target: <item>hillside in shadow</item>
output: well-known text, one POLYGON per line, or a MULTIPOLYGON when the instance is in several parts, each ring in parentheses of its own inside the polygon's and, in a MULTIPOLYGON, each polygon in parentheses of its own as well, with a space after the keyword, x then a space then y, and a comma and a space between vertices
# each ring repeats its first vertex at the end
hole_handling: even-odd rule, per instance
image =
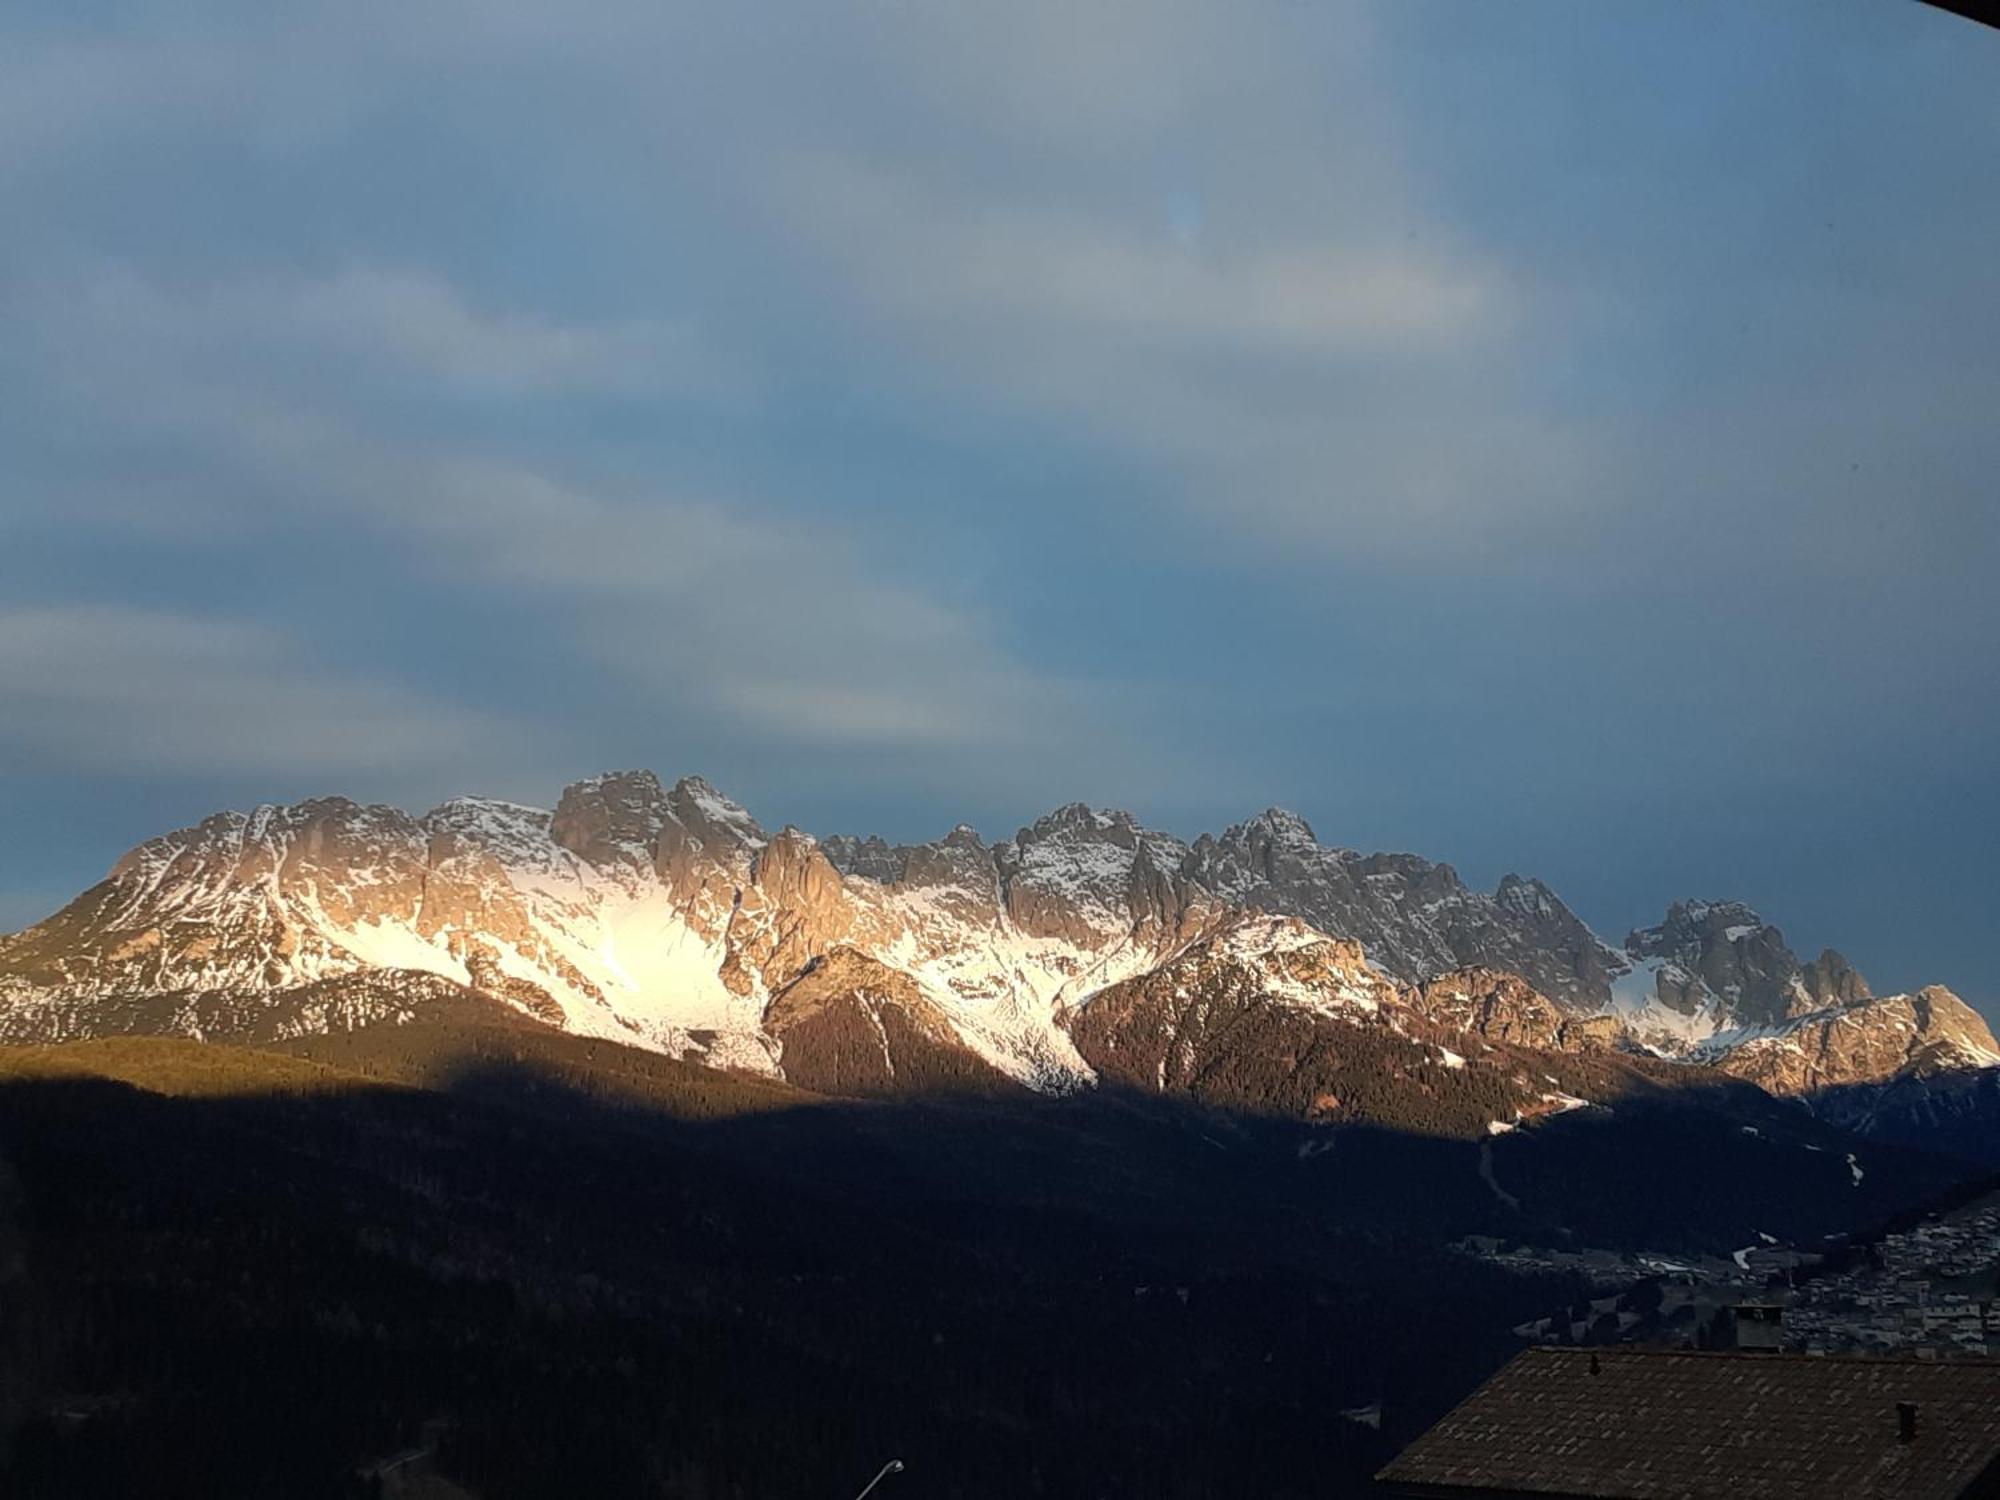
POLYGON ((1816 1116, 1837 1127, 1853 1130, 1868 1139, 1946 1153, 1994 1169, 2000 1169, 2000 1070, 1985 1068, 1929 1071, 1871 1084, 1854 1084, 1821 1089, 1806 1100, 1816 1116))
POLYGON ((1725 1249, 1756 1229, 1797 1238, 1848 1227, 1934 1196, 1964 1174, 1938 1158, 1871 1144, 1865 1180, 1851 1176, 1846 1138, 1771 1100, 1763 1123, 1678 1095, 1553 1121, 1486 1143, 1199 1110, 1143 1095, 842 1102, 573 1038, 504 1031, 318 1038, 299 1056, 136 1039, 14 1054, 0 1064, 0 1310, 0 1492, 21 1496, 368 1495, 370 1466, 407 1451, 485 1500, 564 1495, 697 1497, 850 1494, 890 1456, 910 1466, 892 1483, 925 1496, 1319 1496, 1361 1492, 1364 1475, 1517 1347, 1508 1327, 1577 1296, 1568 1277, 1514 1275, 1447 1248, 1468 1232, 1530 1241, 1725 1249), (1339 1413, 1381 1401, 1380 1431, 1339 1413))

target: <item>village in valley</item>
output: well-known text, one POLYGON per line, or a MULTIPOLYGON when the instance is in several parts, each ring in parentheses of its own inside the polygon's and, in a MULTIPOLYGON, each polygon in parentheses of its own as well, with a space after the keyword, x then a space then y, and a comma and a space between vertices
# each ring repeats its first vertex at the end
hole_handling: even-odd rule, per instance
POLYGON ((1777 1350, 1809 1354, 1894 1354, 1935 1359, 2000 1353, 2000 1195, 1996 1192, 1861 1243, 1830 1242, 1810 1251, 1765 1236, 1725 1258, 1538 1249, 1474 1235, 1460 1244, 1465 1252, 1524 1271, 1565 1272, 1587 1278, 1594 1295, 1514 1329, 1524 1339, 1540 1343, 1777 1350))

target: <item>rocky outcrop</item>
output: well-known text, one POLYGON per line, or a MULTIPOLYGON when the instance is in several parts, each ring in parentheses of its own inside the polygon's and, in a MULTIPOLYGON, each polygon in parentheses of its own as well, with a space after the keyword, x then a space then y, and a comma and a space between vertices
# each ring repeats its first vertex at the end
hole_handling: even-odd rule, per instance
MULTIPOLYGON (((1095 993, 1061 1018, 1081 1054, 1106 1079, 1159 1092, 1192 1088, 1223 1054, 1242 1051, 1242 1031, 1251 1018, 1377 1017, 1399 1000, 1395 985, 1371 969, 1359 945, 1326 937, 1295 919, 1252 916, 1236 919, 1155 969, 1095 993)), ((1292 1068, 1297 1061, 1273 1055, 1274 1066, 1292 1068)))
POLYGON ((1099 811, 1073 803, 1038 820, 992 851, 1005 913, 1012 927, 1030 938, 1052 938, 1083 950, 1098 950, 1127 938, 1164 947, 1191 934, 1214 904, 1181 874, 1188 848, 1169 836, 1142 829, 1128 813, 1099 811))
POLYGON ((720 976, 724 984, 740 996, 776 989, 794 978, 816 958, 851 937, 857 916, 838 873, 810 837, 789 826, 763 846, 752 862, 746 883, 737 889, 720 976))
POLYGON ((1517 975, 1484 967, 1472 967, 1441 975, 1418 986, 1411 997, 1415 1009, 1439 1025, 1491 1041, 1539 1049, 1569 1051, 1613 1046, 1624 1036, 1621 1024, 1610 1015, 1580 1016, 1554 1003, 1517 975))
POLYGON ((2000 1065, 2000 1048, 1986 1022, 1949 989, 1934 985, 1910 994, 1869 999, 1795 1018, 1771 1034, 1753 1037, 1718 1050, 1713 1065, 1779 1095, 1809 1095, 1830 1089, 1908 1078, 1950 1076, 2000 1065))
POLYGON ((1296 919, 1256 916, 1234 918, 1160 967, 1099 992, 1063 1017, 1079 1051, 1107 1086, 1186 1097, 1213 1108, 1326 1123, 1371 1124, 1416 1133, 1479 1136, 1621 1096, 1635 1086, 1650 1086, 1641 1063, 1586 1043, 1578 1020, 1514 976, 1468 970, 1423 992, 1403 987, 1371 966, 1358 944, 1326 937, 1296 919), (1570 1047, 1577 1055, 1540 1050, 1548 1046, 1570 1047))
POLYGON ((553 842, 595 868, 609 870, 622 867, 635 871, 654 867, 660 835, 667 821, 666 794, 656 775, 649 770, 607 773, 565 787, 551 818, 550 833, 553 842))
POLYGON ((1012 1092, 1020 1087, 965 1046, 948 1020, 909 977, 852 948, 838 948, 819 958, 774 997, 765 1013, 765 1028, 778 1044, 780 1064, 788 1080, 807 1088, 843 1095, 960 1092, 1012 1092))
POLYGON ((1710 1016, 1722 1027, 1768 1026, 1833 1005, 1867 997, 1866 985, 1842 956, 1829 949, 1810 965, 1802 965, 1784 941, 1782 933, 1741 902, 1696 902, 1674 903, 1661 925, 1629 933, 1625 948, 1653 975, 1653 1000, 1669 1010, 1687 1017, 1710 1016))
POLYGON ((1544 884, 1509 874, 1490 896, 1468 889, 1451 867, 1403 854, 1364 854, 1320 844, 1305 819, 1275 807, 1212 838, 1205 835, 1193 844, 1185 870, 1189 878, 1226 904, 1297 916, 1325 933, 1359 942, 1374 961, 1405 982, 1415 982, 1455 968, 1479 965, 1520 974, 1543 993, 1580 1012, 1600 1009, 1610 997, 1609 980, 1622 963, 1544 884))

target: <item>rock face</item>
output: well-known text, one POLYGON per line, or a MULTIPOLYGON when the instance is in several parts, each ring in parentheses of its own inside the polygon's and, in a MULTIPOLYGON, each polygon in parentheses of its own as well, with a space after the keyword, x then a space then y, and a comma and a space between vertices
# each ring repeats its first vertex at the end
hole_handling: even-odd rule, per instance
POLYGON ((1914 993, 1837 1005, 1793 1019, 1768 1035, 1757 1036, 1718 1051, 1715 1064, 1725 1072, 1758 1084, 1773 1093, 1807 1095, 1842 1086, 1896 1077, 1923 1078, 1958 1075, 2000 1065, 2000 1045, 1983 1019, 1947 988, 1932 985, 1914 993))
POLYGON ((1801 965, 1778 931, 1741 902, 1689 902, 1673 904, 1661 925, 1629 933, 1625 948, 1652 977, 1654 1001, 1672 1012, 1690 1018, 1714 1016, 1733 1026, 1771 1026, 1829 1005, 1867 998, 1868 988, 1842 956, 1829 950, 1811 965, 1801 965))
POLYGON ((837 1091, 1114 1084, 1320 1118, 1390 1118, 1392 1097, 1428 1100, 1423 1116, 1508 1122, 1604 1082, 1643 1051, 1798 1093, 2000 1060, 1979 1018, 1940 989, 1878 1000, 1838 953, 1800 964, 1777 930, 1737 903, 1681 903, 1618 950, 1600 940, 1540 881, 1508 875, 1490 895, 1469 889, 1446 864, 1322 846, 1304 820, 1277 808, 1189 845, 1120 813, 1069 804, 990 846, 964 825, 925 845, 764 830, 748 811, 696 776, 667 785, 647 770, 592 776, 565 789, 552 810, 460 797, 422 816, 335 798, 218 816, 138 846, 100 883, 41 924, 0 940, 0 1040, 43 1041, 138 1030, 248 1040, 452 1015, 504 1014, 837 1091))
POLYGON ((1004 1091, 1012 1081, 962 1043, 949 1021, 909 976, 851 948, 838 948, 813 964, 774 997, 764 1016, 767 1031, 777 1040, 782 1071, 790 1081, 821 1092, 857 1095, 949 1091, 1004 1091))
POLYGON ((1413 997, 1416 1007, 1438 1025, 1493 1041, 1546 1050, 1571 1051, 1615 1046, 1624 1036, 1617 1018, 1605 1014, 1579 1015, 1554 1004, 1517 975, 1477 965, 1443 975, 1419 985, 1413 997))
POLYGON ((1357 943, 1326 937, 1296 919, 1253 915, 1236 917, 1152 971, 1101 990, 1068 1020, 1077 1046, 1105 1086, 1185 1096, 1213 1108, 1330 1123, 1369 1124, 1425 1134, 1478 1135, 1505 1132, 1525 1120, 1588 1106, 1654 1084, 1644 1063, 1564 1034, 1567 1026, 1587 1027, 1516 977, 1472 969, 1417 989, 1400 985, 1371 966, 1357 943), (1566 1044, 1572 1056, 1541 1050, 1566 1044))
POLYGON ((1204 836, 1192 846, 1186 873, 1226 904, 1296 916, 1325 932, 1359 941, 1373 960, 1401 979, 1413 982, 1457 967, 1483 965, 1520 974, 1544 993, 1579 1009, 1597 1009, 1609 999, 1611 976, 1625 966, 1544 884, 1509 874, 1491 896, 1469 890, 1451 867, 1403 854, 1365 854, 1321 845, 1304 819, 1275 807, 1215 838, 1204 836))

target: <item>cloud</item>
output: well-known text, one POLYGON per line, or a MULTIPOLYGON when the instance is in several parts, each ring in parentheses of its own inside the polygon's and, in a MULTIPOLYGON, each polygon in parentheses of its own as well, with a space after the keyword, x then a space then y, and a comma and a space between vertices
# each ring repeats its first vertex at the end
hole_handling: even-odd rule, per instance
POLYGON ((907 316, 1041 343, 1054 333, 1083 341, 1117 339, 1130 355, 1188 354, 1282 359, 1407 354, 1461 349, 1501 319, 1504 290, 1488 269, 1405 247, 1326 240, 1204 251, 1156 223, 1134 224, 1072 208, 992 201, 962 187, 947 190, 852 159, 814 155, 787 167, 782 179, 821 253, 837 258, 869 297, 907 316))
POLYGON ((1530 565, 1546 546, 1595 541, 1603 517, 1620 504, 1604 444, 1519 378, 1563 329, 1547 321, 1549 279, 1471 234, 1435 202, 1407 158, 1404 123, 1369 11, 1356 5, 1250 17, 1215 6, 1029 5, 1004 12, 955 12, 855 42, 851 64, 891 106, 922 114, 933 128, 887 133, 864 107, 831 116, 805 88, 753 137, 756 164, 737 173, 747 217, 781 234, 793 275, 922 372, 912 377, 986 413, 1034 419, 1061 442, 1091 445, 1143 475, 1144 520, 1175 520, 1192 544, 1260 565, 1343 562, 1407 572, 1530 565))
MULTIPOLYGON (((560 200, 621 204, 611 223, 660 232, 657 250, 705 275, 737 346, 650 318, 580 325, 392 263, 362 263, 329 275, 162 290, 171 316, 204 320, 216 343, 282 363, 285 337, 354 361, 359 349, 462 391, 519 392, 746 387, 731 363, 759 342, 894 344, 905 385, 934 392, 975 421, 1017 412, 1138 468, 1200 538, 1264 560, 1365 556, 1400 567, 1446 559, 1518 557, 1604 503, 1600 459, 1581 432, 1525 399, 1511 373, 1527 351, 1521 271, 1465 237, 1417 190, 1369 8, 1354 5, 1251 17, 1215 4, 1027 4, 1004 7, 781 7, 772 15, 680 17, 615 3, 578 28, 533 5, 359 8, 338 27, 314 12, 247 36, 193 25, 153 43, 168 74, 207 78, 203 94, 233 101, 226 127, 301 153, 291 93, 345 100, 342 131, 397 149, 384 124, 418 101, 444 137, 494 127, 494 83, 520 112, 563 122, 555 141, 511 136, 510 178, 545 193, 558 173, 583 184, 560 200), (755 310, 770 291, 804 316, 797 330, 755 310)), ((148 128, 215 131, 210 106, 191 94, 148 128)), ((86 68, 68 48, 58 75, 133 72, 129 39, 86 68)))
POLYGON ((148 278, 131 266, 111 262, 84 273, 71 269, 9 297, 22 326, 44 331, 40 352, 50 368, 71 370, 84 379, 131 379, 133 362, 153 370, 172 360, 182 381, 242 382, 255 371, 265 386, 279 374, 294 388, 342 385, 350 396, 359 386, 401 381, 435 393, 493 397, 660 394, 738 398, 746 393, 746 373, 703 344, 691 325, 654 319, 576 320, 530 310, 476 307, 458 287, 437 274, 405 266, 357 263, 323 275, 265 272, 174 287, 148 278))
MULTIPOLYGON (((1142 467, 1157 494, 1247 557, 1323 563, 1336 557, 1406 570, 1504 565, 1575 540, 1605 509, 1604 454, 1579 427, 1526 400, 1510 368, 1524 356, 1524 306, 1507 268, 1432 232, 1423 246, 1384 241, 1378 229, 1320 225, 1191 245, 1165 210, 1154 220, 1119 210, 1109 184, 1095 209, 1016 198, 936 173, 815 154, 777 175, 798 242, 812 246, 820 270, 939 373, 941 383, 1000 408, 1026 411, 1142 467)), ((1355 205, 1357 221, 1385 218, 1355 205)))
MULTIPOLYGON (((182 543, 189 530, 224 539, 295 537, 304 528, 375 539, 383 562, 378 586, 436 590, 439 600, 513 599, 521 606, 507 627, 561 648, 601 678, 611 699, 601 716, 674 734, 698 721, 735 738, 848 757, 862 778, 977 777, 988 787, 1035 787, 1059 770, 1138 761, 1129 714, 1142 700, 1131 686, 1040 669, 1022 657, 981 602, 889 571, 860 533, 831 516, 644 478, 596 479, 572 456, 516 457, 507 442, 470 442, 411 427, 406 408, 382 413, 374 383, 414 364, 444 380, 478 380, 480 395, 499 391, 493 366, 545 382, 602 375, 598 340, 545 323, 497 324, 470 319, 463 299, 433 279, 383 273, 219 289, 179 300, 130 271, 96 279, 85 297, 44 299, 23 322, 74 393, 160 440, 191 447, 209 490, 177 498, 156 517, 132 516, 115 493, 101 512, 182 543), (327 379, 324 362, 334 353, 355 363, 352 375, 327 379)), ((279 655, 268 640, 203 635, 212 672, 192 678, 197 702, 235 669, 251 699, 277 675, 279 655)), ((323 691, 328 714, 375 712, 352 691, 305 674, 284 701, 323 691)), ((378 764, 430 754, 425 741, 384 734, 378 764)), ((279 737, 257 752, 271 763, 305 742, 279 737)), ((74 491, 43 498, 52 513, 76 504, 74 491)), ((86 656, 101 632, 78 634, 75 651, 86 656)))
MULTIPOLYGON (((1939 340, 1957 330, 1959 366, 1978 370, 1989 306, 1946 275, 1925 319, 1853 279, 1849 259, 1749 267, 1778 227, 1750 217, 1789 195, 1750 175, 1712 200, 1687 180, 1741 154, 1686 160, 1682 131, 1568 135, 1579 63, 1619 76, 1630 58, 1535 51, 1521 21, 1494 19, 1501 67, 1442 62, 1499 81, 1475 100, 1409 91, 1442 61, 1393 44, 1401 13, 1363 5, 1244 9, 1199 3, 792 7, 694 13, 620 2, 569 14, 505 3, 318 8, 246 29, 191 10, 150 33, 19 49, 4 67, 49 125, 15 142, 49 172, 0 181, 14 223, 10 405, 88 454, 131 443, 140 480, 64 477, 14 509, 254 544, 343 524, 383 545, 382 574, 462 603, 518 590, 537 628, 605 677, 603 716, 676 715, 850 755, 932 756, 959 776, 1037 777, 1167 757, 1177 713, 1220 724, 1233 681, 1173 682, 1176 643, 1268 627, 1311 690, 1339 694, 1388 663, 1425 690, 1423 714, 1497 693, 1506 673, 1448 633, 1568 654, 1562 678, 1525 667, 1512 691, 1580 736, 1604 713, 1636 725, 1663 691, 1686 723, 1715 711, 1678 657, 1754 639, 1775 651, 1773 680, 1900 709, 1918 627, 1894 616, 1866 642, 1851 592, 1885 555, 1899 567, 1992 556, 1966 459, 1991 375, 1937 400, 1939 340), (1019 503, 1018 536, 987 572, 921 556, 904 532, 948 536, 952 513, 1019 503), (1086 672, 1048 614, 1090 629, 1153 609, 1162 625, 1119 665, 1086 672), (1054 453, 1009 496, 947 449, 1054 453), (1881 542, 1859 522, 1882 470, 1909 456, 1896 490, 1909 512, 1881 542), (1088 564, 1041 566, 1023 535, 1095 545, 1088 564), (1199 597, 1147 598, 1163 557, 1199 597), (1737 320, 1756 315, 1773 358, 1746 362, 1737 320), (1665 686, 1606 665, 1615 641, 1665 686), (180 485, 151 518, 132 496, 180 485), (1870 684, 1833 680, 1865 659, 1870 684)), ((1731 711, 1792 735, 1770 766, 1837 753, 1855 737, 1803 736, 1772 694, 1731 678, 1731 711)), ((1939 637, 1984 644, 1991 607, 1943 599, 1939 637)))
POLYGON ((414 773, 449 764, 476 766, 491 763, 490 749, 520 734, 503 723, 384 682, 319 665, 279 632, 261 624, 171 611, 67 604, 0 612, 0 761, 16 772, 52 768, 183 776, 414 773))
POLYGON ((429 558, 494 584, 526 588, 563 600, 573 629, 601 663, 629 682, 795 744, 860 746, 917 753, 977 749, 984 765, 1040 746, 1035 771, 1048 768, 1041 756, 1077 753, 1080 741, 1111 730, 1090 709, 1091 686, 1037 672, 1008 650, 997 624, 973 605, 882 575, 859 542, 836 525, 762 515, 752 505, 647 494, 620 500, 539 475, 474 459, 454 458, 404 465, 382 491, 388 523, 423 540, 429 558))

